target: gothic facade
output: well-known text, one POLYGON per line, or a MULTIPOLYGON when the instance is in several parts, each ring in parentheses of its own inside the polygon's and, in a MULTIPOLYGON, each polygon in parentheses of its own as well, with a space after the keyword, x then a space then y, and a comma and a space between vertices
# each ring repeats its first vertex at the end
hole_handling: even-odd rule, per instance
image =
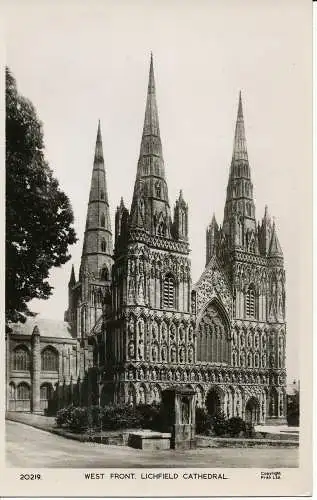
POLYGON ((188 208, 181 191, 172 218, 165 175, 156 100, 153 64, 151 60, 145 117, 131 210, 126 209, 122 199, 116 213, 114 258, 112 289, 113 296, 112 309, 105 322, 106 336, 106 361, 101 382, 106 399, 136 403, 159 401, 162 390, 173 384, 181 384, 195 389, 198 406, 206 406, 211 413, 221 410, 226 416, 239 416, 259 422, 281 422, 285 420, 285 348, 286 338, 285 315, 285 276, 282 251, 278 240, 275 223, 271 221, 266 208, 261 224, 256 222, 252 183, 245 136, 242 100, 240 94, 232 160, 230 169, 223 223, 219 227, 214 216, 206 232, 206 267, 197 283, 193 285, 191 281, 188 234, 188 208))
MULTIPOLYGON (((206 233, 206 266, 197 283, 192 284, 188 234, 188 206, 181 191, 172 211, 168 193, 157 109, 153 62, 151 58, 145 116, 132 202, 129 211, 122 198, 115 215, 115 234, 113 247, 100 125, 98 129, 81 264, 77 281, 73 268, 68 286, 70 303, 64 317, 70 326, 72 341, 76 343, 76 369, 74 373, 78 387, 88 377, 88 402, 104 404, 113 401, 133 404, 159 402, 162 390, 172 385, 182 385, 195 389, 197 406, 206 407, 212 415, 221 410, 227 417, 236 416, 259 423, 284 423, 286 414, 286 381, 285 358, 286 336, 285 311, 285 274, 283 256, 275 224, 270 218, 266 207, 261 223, 256 221, 250 168, 246 144, 241 94, 239 100, 236 128, 222 225, 218 225, 214 215, 206 233)), ((65 375, 61 372, 58 383, 65 383, 65 375)))

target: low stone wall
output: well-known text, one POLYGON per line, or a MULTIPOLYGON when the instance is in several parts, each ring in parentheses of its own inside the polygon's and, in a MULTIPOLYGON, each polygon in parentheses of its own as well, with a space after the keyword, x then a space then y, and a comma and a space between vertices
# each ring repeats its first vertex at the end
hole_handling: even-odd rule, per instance
POLYGON ((245 448, 249 447, 264 448, 272 447, 289 448, 299 448, 299 442, 294 440, 290 440, 266 439, 255 439, 247 438, 243 439, 239 438, 218 438, 205 436, 196 436, 197 448, 245 448))

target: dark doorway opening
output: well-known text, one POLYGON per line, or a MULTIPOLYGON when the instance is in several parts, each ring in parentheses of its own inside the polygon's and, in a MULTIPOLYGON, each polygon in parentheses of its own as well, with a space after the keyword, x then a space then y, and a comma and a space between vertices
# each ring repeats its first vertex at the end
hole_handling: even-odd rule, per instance
POLYGON ((245 416, 246 422, 254 424, 258 424, 260 420, 260 405, 258 400, 254 397, 253 397, 248 400, 248 401, 246 405, 245 416))

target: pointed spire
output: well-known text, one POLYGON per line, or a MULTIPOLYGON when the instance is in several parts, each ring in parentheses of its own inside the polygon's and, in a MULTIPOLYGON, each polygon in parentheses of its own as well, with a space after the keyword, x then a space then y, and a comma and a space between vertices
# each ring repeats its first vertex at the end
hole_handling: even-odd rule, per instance
POLYGON ((276 229, 275 220, 273 222, 272 235, 270 244, 269 253, 268 252, 269 257, 283 257, 283 253, 276 233, 276 229))
POLYGON ((110 220, 110 214, 107 189, 106 176, 104 165, 100 119, 98 125, 95 149, 94 161, 92 173, 89 198, 86 221, 81 263, 79 275, 79 280, 84 275, 84 271, 97 277, 100 276, 101 270, 106 264, 109 270, 112 263, 113 244, 112 243, 112 234, 110 220))
POLYGON ((248 160, 248 156, 247 152, 245 132, 243 112, 241 92, 240 90, 239 97, 239 101, 237 117, 235 132, 234 144, 233 153, 233 158, 232 156, 233 161, 238 160, 248 160))
POLYGON ((218 226, 215 215, 214 211, 213 214, 211 222, 209 226, 210 227, 214 226, 218 226))
POLYGON ((104 160, 103 153, 102 138, 101 134, 101 130, 100 119, 98 122, 98 126, 96 142, 95 151, 94 162, 94 166, 100 166, 100 162, 101 163, 103 164, 104 160))
MULTIPOLYGON (((253 197, 253 186, 251 180, 250 168, 248 158, 246 143, 242 101, 241 93, 240 91, 237 117, 235 131, 234 144, 231 164, 228 183, 223 225, 224 233, 228 235, 233 231, 240 233, 241 242, 245 241, 241 231, 256 231, 255 208, 253 197)), ((236 238, 230 238, 232 242, 236 238)))
POLYGON ((159 123, 157 107, 156 98, 155 80, 154 73, 153 55, 151 52, 149 75, 148 86, 146 107, 145 114, 143 132, 143 137, 150 135, 160 136, 159 123))
POLYGON ((171 237, 171 219, 164 165, 161 142, 156 97, 154 72, 153 55, 151 54, 147 95, 145 114, 136 179, 130 214, 130 228, 138 228, 151 233, 166 237, 171 237))
POLYGON ((76 282, 74 267, 74 266, 72 263, 71 276, 70 274, 69 286, 74 286, 76 282))

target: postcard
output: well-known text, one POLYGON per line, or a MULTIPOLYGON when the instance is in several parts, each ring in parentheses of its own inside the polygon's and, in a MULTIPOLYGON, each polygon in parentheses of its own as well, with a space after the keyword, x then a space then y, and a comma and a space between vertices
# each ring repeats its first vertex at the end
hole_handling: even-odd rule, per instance
POLYGON ((40 2, 7 2, 4 8, 3 65, 3 125, 5 173, 3 179, 3 319, 1 388, 4 412, 1 427, 4 442, 1 467, 1 495, 6 496, 176 497, 309 495, 312 491, 312 12, 311 1, 213 0, 148 2, 144 0, 40 2))

